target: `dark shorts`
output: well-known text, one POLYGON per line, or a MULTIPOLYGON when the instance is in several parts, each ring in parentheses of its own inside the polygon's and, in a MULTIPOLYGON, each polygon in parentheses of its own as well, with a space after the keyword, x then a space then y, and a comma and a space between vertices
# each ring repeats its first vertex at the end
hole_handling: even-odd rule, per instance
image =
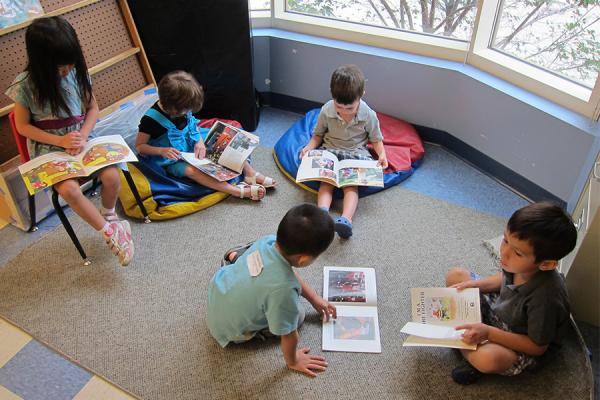
POLYGON ((179 178, 185 177, 185 171, 190 164, 184 161, 176 161, 178 162, 164 166, 164 168, 168 174, 174 177, 179 178))
MULTIPOLYGON (((488 293, 484 294, 480 294, 480 305, 483 323, 493 326, 508 332, 511 332, 507 324, 502 321, 492 309, 492 304, 497 301, 499 294, 497 293, 488 293)), ((515 376, 527 369, 534 369, 537 365, 537 358, 533 356, 524 353, 516 352, 517 356, 517 359, 510 368, 500 374, 506 376, 515 376)), ((471 272, 471 279, 477 280, 482 279, 478 274, 471 272)))

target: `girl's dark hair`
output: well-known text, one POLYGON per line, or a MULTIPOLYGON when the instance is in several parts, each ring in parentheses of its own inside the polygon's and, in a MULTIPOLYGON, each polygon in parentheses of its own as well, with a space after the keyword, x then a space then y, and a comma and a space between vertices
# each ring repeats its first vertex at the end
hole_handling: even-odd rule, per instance
POLYGON ((547 202, 540 202, 531 204, 520 209, 515 212, 508 221, 507 228, 509 232, 520 240, 528 241, 531 245, 534 251, 536 262, 540 262, 548 260, 554 260, 558 261, 572 251, 576 244, 577 232, 570 216, 560 207, 554 204, 547 202))
POLYGON ((67 115, 72 116, 64 98, 63 91, 61 87, 61 77, 58 70, 59 66, 73 64, 75 69, 77 84, 82 101, 86 106, 92 98, 92 91, 85 60, 76 32, 70 24, 60 16, 39 18, 33 21, 26 31, 25 37, 28 60, 28 64, 25 69, 34 87, 34 100, 40 105, 49 104, 53 114, 58 115, 60 111, 64 111, 67 115))
POLYGON ((351 104, 362 97, 364 93, 365 79, 361 70, 355 65, 342 65, 334 71, 331 78, 330 87, 332 97, 338 104, 347 105, 351 104))
POLYGON ((327 212, 311 204, 302 204, 292 208, 287 212, 278 226, 277 235, 277 242, 284 253, 288 255, 309 255, 314 257, 318 256, 328 248, 334 237, 334 227, 333 220, 327 212))
POLYGON ((166 112, 178 114, 190 110, 195 113, 201 110, 204 99, 204 93, 202 88, 193 75, 184 71, 177 70, 169 73, 160 80, 158 87, 158 94, 161 105, 166 112))

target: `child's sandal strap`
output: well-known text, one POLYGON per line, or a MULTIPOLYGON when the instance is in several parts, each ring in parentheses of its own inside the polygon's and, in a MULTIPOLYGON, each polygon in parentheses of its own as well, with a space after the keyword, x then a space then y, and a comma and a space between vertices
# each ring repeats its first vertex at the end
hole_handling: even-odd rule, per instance
POLYGON ((251 190, 251 198, 253 201, 257 201, 261 200, 261 198, 259 192, 260 188, 263 188, 263 186, 258 184, 255 184, 250 186, 251 190))
POLYGON ((246 183, 242 182, 236 185, 240 190, 240 194, 239 196, 242 200, 243 199, 245 198, 244 193, 245 188, 249 186, 246 183))
POLYGON ((268 176, 266 176, 264 177, 263 186, 267 187, 271 187, 274 186, 274 179, 268 176))

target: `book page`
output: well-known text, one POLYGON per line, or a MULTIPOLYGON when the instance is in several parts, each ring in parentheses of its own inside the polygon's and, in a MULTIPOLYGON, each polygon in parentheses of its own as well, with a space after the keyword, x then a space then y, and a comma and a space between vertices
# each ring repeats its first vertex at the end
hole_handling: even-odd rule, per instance
POLYGON ((460 291, 454 288, 411 288, 412 318, 413 322, 408 323, 400 330, 411 335, 404 341, 403 346, 423 346, 444 347, 473 350, 477 348, 477 344, 469 345, 462 341, 462 331, 455 331, 454 327, 467 323, 474 323, 481 322, 479 288, 471 288, 460 291))
POLYGON ((438 325, 427 324, 423 324, 415 322, 407 322, 400 332, 424 338, 435 339, 461 339, 461 336, 464 332, 464 330, 456 330, 455 328, 438 325))
POLYGON ((356 307, 337 305, 337 319, 331 319, 327 322, 323 321, 322 344, 322 350, 329 351, 360 352, 381 353, 381 347, 377 308, 375 307, 356 307))
POLYGON ((353 160, 347 159, 339 162, 339 178, 338 176, 339 188, 347 185, 360 186, 375 186, 382 187, 384 186, 383 175, 383 169, 377 165, 377 161, 365 160, 353 160))
POLYGON ((63 152, 52 152, 35 158, 18 167, 28 191, 32 195, 53 185, 64 180, 86 176, 84 168, 76 156, 71 156, 63 152))
POLYGON ((336 156, 332 153, 326 150, 311 150, 304 156, 299 167, 295 181, 300 182, 314 180, 326 182, 336 186, 338 177, 337 171, 338 167, 338 161, 336 156))
POLYGON ((215 163, 209 159, 205 158, 201 159, 196 158, 195 153, 183 152, 180 154, 183 160, 189 163, 196 168, 208 175, 220 181, 227 181, 236 177, 240 175, 240 174, 225 167, 215 163))
POLYGON ((94 172, 106 166, 124 162, 134 162, 139 160, 120 135, 111 135, 109 136, 97 137, 87 142, 82 152, 77 156, 85 168, 86 176, 90 175, 94 172))
POLYGON ((375 268, 363 268, 341 267, 326 266, 324 269, 324 281, 323 298, 332 303, 343 305, 370 306, 377 306, 377 297, 375 273, 375 268))
POLYGON ((481 318, 479 294, 479 289, 475 288, 471 288, 460 291, 454 288, 411 288, 412 318, 413 322, 417 322, 425 324, 441 325, 454 327, 466 323, 474 323, 481 322, 481 318))
POLYGON ((441 347, 461 349, 476 350, 478 346, 475 344, 471 345, 467 344, 460 339, 437 339, 425 338, 417 336, 412 335, 407 337, 403 343, 403 346, 410 347, 441 347))
POLYGON ((207 158, 216 163, 235 171, 239 174, 242 172, 244 162, 252 152, 259 145, 259 137, 217 120, 210 130, 205 141, 207 152, 207 158))

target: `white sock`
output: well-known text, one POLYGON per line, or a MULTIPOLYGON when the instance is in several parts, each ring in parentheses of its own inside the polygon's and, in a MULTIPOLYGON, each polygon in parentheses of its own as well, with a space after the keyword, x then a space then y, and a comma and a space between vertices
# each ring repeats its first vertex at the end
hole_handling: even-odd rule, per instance
POLYGON ((108 209, 103 206, 102 205, 100 211, 102 215, 113 214, 115 213, 115 207, 108 209))
POLYGON ((112 228, 111 228, 109 223, 107 222, 106 221, 104 225, 99 231, 100 233, 108 235, 112 234, 112 228))

